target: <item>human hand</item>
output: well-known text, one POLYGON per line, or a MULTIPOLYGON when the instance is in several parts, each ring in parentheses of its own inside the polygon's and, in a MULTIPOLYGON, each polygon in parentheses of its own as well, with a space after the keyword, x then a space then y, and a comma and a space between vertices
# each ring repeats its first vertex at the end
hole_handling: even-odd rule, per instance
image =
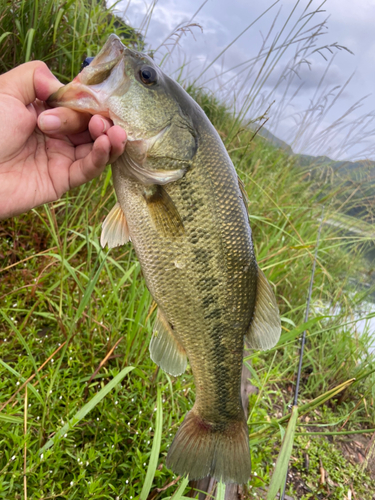
POLYGON ((37 60, 19 66, 0 76, 0 219, 16 215, 44 203, 57 200, 63 193, 88 181, 99 175, 108 163, 113 162, 123 153, 126 141, 126 132, 121 128, 113 125, 110 120, 98 115, 93 116, 64 108, 49 109, 44 101, 62 85, 52 74, 44 63, 37 60))

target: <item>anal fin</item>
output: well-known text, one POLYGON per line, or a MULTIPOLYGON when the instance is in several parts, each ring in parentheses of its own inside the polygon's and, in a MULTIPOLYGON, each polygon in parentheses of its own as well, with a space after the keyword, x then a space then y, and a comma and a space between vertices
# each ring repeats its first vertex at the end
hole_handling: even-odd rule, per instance
POLYGON ((165 236, 170 236, 174 237, 184 234, 184 227, 181 218, 173 201, 164 188, 158 185, 154 185, 149 188, 145 188, 145 192, 144 196, 153 221, 157 230, 161 232, 165 236))
POLYGON ((250 348, 261 350, 266 350, 275 346, 280 338, 281 328, 281 324, 278 307, 274 293, 267 279, 262 271, 258 267, 257 293, 255 307, 253 316, 249 330, 245 337, 250 348))
POLYGON ((125 215, 118 202, 117 202, 111 210, 104 221, 102 225, 102 230, 100 242, 103 249, 107 243, 109 248, 112 248, 123 245, 129 241, 129 233, 127 221, 125 215))
POLYGON ((171 375, 176 376, 180 375, 185 371, 187 363, 187 359, 185 350, 175 336, 171 326, 159 309, 157 315, 152 336, 149 347, 151 359, 166 372, 171 375))

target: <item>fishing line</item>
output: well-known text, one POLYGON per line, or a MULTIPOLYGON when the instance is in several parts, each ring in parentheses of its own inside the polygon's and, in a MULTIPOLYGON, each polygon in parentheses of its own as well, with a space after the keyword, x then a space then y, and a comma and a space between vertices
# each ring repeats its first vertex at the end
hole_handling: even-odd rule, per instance
MULTIPOLYGON (((314 280, 316 265, 318 251, 321 231, 323 223, 324 217, 324 205, 323 207, 321 216, 321 220, 318 231, 316 244, 313 262, 312 272, 309 287, 304 321, 305 323, 308 321, 309 315, 312 292, 314 280)), ((293 406, 298 406, 298 399, 301 376, 303 358, 306 339, 306 330, 304 330, 301 339, 300 352, 296 384, 293 402, 293 406)), ((289 468, 286 474, 284 486, 282 494, 280 500, 284 500, 285 493, 288 480, 288 476, 289 468)))

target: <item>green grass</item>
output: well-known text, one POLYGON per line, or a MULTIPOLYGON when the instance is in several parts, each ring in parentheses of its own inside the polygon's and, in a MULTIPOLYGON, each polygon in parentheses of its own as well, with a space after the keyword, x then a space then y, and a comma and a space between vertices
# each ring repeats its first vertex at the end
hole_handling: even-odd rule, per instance
MULTIPOLYGON (((99 179, 70 193, 57 203, 2 223, 1 253, 4 257, 0 290, 4 318, 2 331, 1 404, 5 403, 51 354, 60 349, 29 384, 26 440, 23 429, 25 390, 21 391, 1 412, 0 478, 3 498, 22 498, 24 447, 26 443, 28 493, 30 498, 47 498, 59 495, 63 498, 134 498, 142 492, 150 462, 155 429, 155 412, 158 387, 163 396, 163 420, 158 465, 152 478, 152 488, 163 488, 175 479, 162 463, 181 419, 194 402, 194 386, 190 370, 185 376, 172 379, 156 368, 149 358, 148 347, 154 314, 152 303, 130 244, 106 254, 99 247, 100 222, 114 202, 111 183, 105 183, 107 173, 99 179), (73 426, 67 424, 78 418, 77 413, 127 367, 135 367, 112 390, 73 426), (100 364, 119 340, 117 347, 98 371, 100 364)), ((297 339, 300 334, 302 321, 320 208, 308 205, 311 194, 286 159, 261 141, 252 145, 247 159, 242 159, 242 173, 251 200, 250 213, 259 263, 276 286, 283 317, 282 347, 267 353, 251 354, 253 383, 263 391, 251 401, 250 433, 254 472, 253 487, 268 485, 281 430, 286 423, 297 362, 297 339)), ((339 318, 312 318, 309 329, 301 401, 308 401, 357 374, 372 370, 372 359, 365 359, 366 340, 347 335, 342 325, 347 308, 339 318)), ((344 247, 345 239, 326 226, 319 254, 319 264, 313 300, 336 300, 336 286, 343 287, 342 267, 355 269, 360 265, 344 247)), ((359 420, 363 427, 375 428, 370 374, 347 391, 347 398, 336 410, 341 419, 346 418, 363 396, 367 400, 367 416, 363 404, 351 414, 346 429, 357 429, 359 420)), ((178 485, 173 485, 161 493, 161 498, 171 495, 178 485)))
MULTIPOLYGON (((163 465, 168 448, 182 419, 194 402, 194 382, 189 368, 184 376, 172 378, 155 368, 147 349, 156 312, 131 245, 105 252, 99 246, 100 224, 115 202, 109 170, 98 179, 65 195, 61 200, 0 224, 0 310, 0 499, 20 498, 35 498, 146 499, 151 490, 153 499, 184 498, 187 480, 179 480, 163 465)), ((319 249, 310 320, 307 325, 302 325, 322 204, 326 204, 325 219, 340 218, 338 199, 351 194, 346 183, 328 191, 315 183, 284 154, 250 132, 215 97, 193 87, 187 87, 218 129, 248 192, 250 217, 258 262, 275 287, 282 316, 283 333, 278 347, 266 353, 249 353, 252 382, 260 391, 251 397, 249 424, 253 472, 245 497, 256 498, 255 493, 270 484, 272 473, 289 418, 298 357, 298 339, 305 327, 307 334, 299 412, 301 418, 295 422, 295 439, 291 465, 303 475, 301 462, 306 440, 311 441, 313 467, 303 479, 320 493, 316 465, 319 448, 325 449, 327 469, 335 485, 330 486, 330 498, 343 498, 346 474, 355 475, 354 488, 358 498, 367 499, 375 485, 366 473, 350 466, 331 443, 310 431, 331 432, 330 439, 339 439, 339 432, 364 431, 375 428, 374 395, 374 358, 368 354, 369 336, 360 336, 354 330, 353 315, 364 294, 351 283, 350 277, 365 276, 369 269, 362 257, 367 235, 344 233, 340 227, 324 225, 319 249), (312 421, 318 410, 320 417, 311 428, 306 426, 306 414, 312 421), (335 315, 328 305, 336 305, 335 315)), ((3 15, 0 36, 3 71, 28 58, 44 59, 64 82, 77 72, 84 55, 96 52, 117 21, 100 4, 79 2, 1 2, 3 15), (45 44, 39 44, 31 29, 45 30, 45 44)), ((142 43, 142 38, 122 24, 118 32, 130 33, 132 43, 142 43)), ((218 498, 223 497, 224 487, 218 486, 218 498)), ((287 490, 293 496, 293 484, 287 490)))
POLYGON ((5 72, 18 64, 32 60, 44 60, 62 82, 68 82, 78 73, 84 57, 96 54, 111 33, 115 31, 126 43, 139 48, 143 47, 142 37, 136 33, 134 29, 128 26, 99 0, 63 0, 15 0, 10 3, 5 0, 0 0, 0 52, 2 56, 0 60, 0 72, 5 72))
MULTIPOLYGON (((373 493, 373 483, 365 472, 362 464, 354 464, 344 458, 341 446, 344 441, 349 442, 356 439, 356 435, 347 436, 341 435, 330 435, 328 439, 322 436, 300 435, 296 436, 294 451, 291 466, 292 473, 297 474, 304 479, 308 490, 300 497, 304 500, 315 498, 319 494, 324 498, 343 498, 351 488, 358 498, 370 498, 373 493), (324 483, 321 478, 321 468, 324 468, 324 483), (306 457, 308 462, 308 471, 306 467, 306 457)), ((326 407, 311 416, 317 429, 316 422, 326 421, 326 429, 330 429, 337 421, 337 413, 326 407)))

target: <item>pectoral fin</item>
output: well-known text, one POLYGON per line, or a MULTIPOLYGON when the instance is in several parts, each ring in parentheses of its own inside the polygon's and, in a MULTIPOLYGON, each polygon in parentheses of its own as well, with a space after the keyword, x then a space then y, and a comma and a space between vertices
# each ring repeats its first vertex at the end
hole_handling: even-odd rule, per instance
POLYGON ((151 339, 149 347, 151 359, 166 372, 173 376, 177 376, 181 374, 185 371, 187 363, 187 359, 185 350, 176 338, 174 334, 171 326, 159 309, 154 326, 153 335, 151 339))
POLYGON ((178 236, 184 234, 184 227, 178 211, 171 198, 162 186, 153 186, 145 190, 144 196, 151 216, 157 230, 165 236, 178 236))
MULTIPOLYGON (((124 166, 127 176, 136 180, 145 185, 149 185, 153 184, 164 185, 181 179, 186 174, 186 168, 184 167, 174 170, 165 170, 161 169, 157 170, 152 170, 143 165, 142 161, 138 161, 132 158, 128 151, 125 150, 124 154, 116 161, 124 166)), ((142 141, 133 141, 137 143, 142 141)), ((130 150, 130 146, 126 148, 130 150)))
POLYGON ((258 267, 257 293, 254 313, 249 330, 245 337, 250 347, 259 350, 266 350, 275 346, 279 339, 281 331, 281 325, 278 307, 274 293, 263 272, 258 267))
POLYGON ((114 248, 114 247, 123 245, 129 241, 129 233, 127 221, 124 213, 121 208, 119 203, 117 202, 111 210, 104 221, 102 225, 102 230, 100 242, 103 249, 107 243, 109 248, 114 248))
POLYGON ((172 122, 164 127, 161 131, 150 137, 146 138, 131 138, 129 136, 124 154, 116 162, 123 168, 125 175, 136 180, 144 185, 163 185, 180 180, 191 166, 191 161, 195 154, 197 147, 197 141, 192 129, 186 121, 177 120, 172 122))

